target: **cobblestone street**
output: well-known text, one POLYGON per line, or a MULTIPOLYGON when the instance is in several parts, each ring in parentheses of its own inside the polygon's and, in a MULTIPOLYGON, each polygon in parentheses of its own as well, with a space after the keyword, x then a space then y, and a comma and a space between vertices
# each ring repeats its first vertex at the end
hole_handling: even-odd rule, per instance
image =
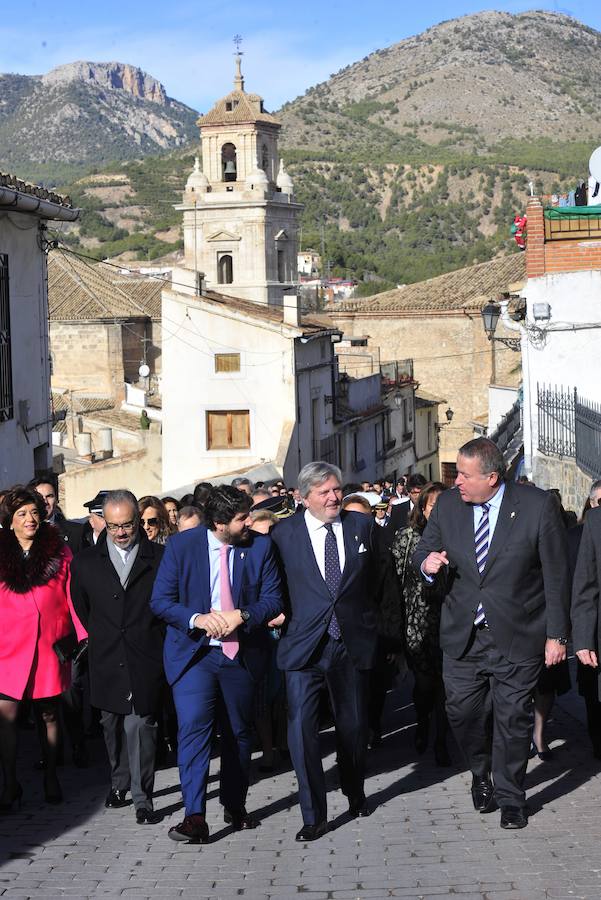
MULTIPOLYGON (((157 777, 156 807, 165 814, 162 824, 136 826, 132 806, 118 810, 104 809, 107 784, 102 741, 91 742, 92 764, 87 771, 66 767, 60 771, 66 800, 59 808, 42 803, 41 774, 33 770, 35 742, 32 732, 24 733, 19 769, 25 792, 22 810, 0 819, 1 848, 0 895, 8 900, 70 897, 189 898, 276 900, 298 897, 307 900, 380 900, 387 897, 426 898, 460 897, 464 900, 532 900, 601 897, 601 767, 592 757, 583 723, 583 705, 574 690, 557 701, 549 734, 555 753, 553 762, 530 761, 527 784, 531 818, 527 830, 501 831, 498 811, 484 816, 474 812, 469 791, 470 777, 457 768, 437 769, 430 751, 417 761, 413 751, 413 714, 407 682, 403 691, 388 697, 384 743, 370 754, 367 794, 379 806, 370 819, 349 820, 344 797, 334 789, 330 795, 331 832, 315 844, 297 844, 293 838, 300 825, 294 779, 290 770, 254 780, 247 806, 263 820, 257 831, 234 833, 223 823, 216 795, 216 765, 212 777, 208 816, 213 841, 205 847, 174 843, 167 838, 167 828, 183 818, 177 769, 160 770, 157 777)), ((326 764, 334 784, 333 735, 325 734, 326 764)))

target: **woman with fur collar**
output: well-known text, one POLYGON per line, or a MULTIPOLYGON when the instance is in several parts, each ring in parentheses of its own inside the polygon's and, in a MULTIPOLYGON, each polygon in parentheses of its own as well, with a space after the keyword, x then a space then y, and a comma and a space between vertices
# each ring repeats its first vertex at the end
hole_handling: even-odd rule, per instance
POLYGON ((40 730, 46 762, 44 777, 44 793, 47 802, 58 803, 63 799, 56 773, 59 695, 70 685, 70 663, 61 663, 53 647, 55 642, 67 636, 74 628, 80 641, 87 636, 70 603, 69 586, 71 553, 55 527, 44 521, 46 515, 43 499, 35 492, 18 485, 6 493, 0 508, 0 714, 0 759, 4 776, 4 787, 0 799, 0 812, 6 812, 21 803, 22 789, 16 778, 16 755, 17 745, 16 722, 19 702, 25 698, 32 700, 36 715, 42 723, 40 730))

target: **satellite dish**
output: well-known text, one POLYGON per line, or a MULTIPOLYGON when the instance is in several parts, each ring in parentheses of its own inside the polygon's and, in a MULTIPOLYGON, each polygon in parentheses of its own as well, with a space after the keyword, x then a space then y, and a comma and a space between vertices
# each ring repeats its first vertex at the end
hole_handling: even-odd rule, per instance
POLYGON ((148 377, 150 373, 150 369, 148 365, 146 364, 141 364, 138 371, 140 376, 140 377, 144 378, 148 377))
POLYGON ((601 183, 601 147, 599 147, 593 151, 589 161, 589 167, 590 175, 597 180, 596 181, 601 183))

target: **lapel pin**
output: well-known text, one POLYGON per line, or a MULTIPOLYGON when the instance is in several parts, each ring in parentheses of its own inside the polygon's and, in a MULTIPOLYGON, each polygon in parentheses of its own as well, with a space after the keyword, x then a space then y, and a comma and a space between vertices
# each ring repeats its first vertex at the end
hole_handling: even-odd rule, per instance
POLYGON ((356 534, 354 537, 355 542, 359 541, 358 540, 358 536, 356 534))
POLYGON ((240 559, 244 559, 245 555, 244 552, 241 552, 240 555, 240 559))
POLYGON ((513 519, 514 519, 516 514, 515 511, 512 511, 510 514, 510 518, 513 519))

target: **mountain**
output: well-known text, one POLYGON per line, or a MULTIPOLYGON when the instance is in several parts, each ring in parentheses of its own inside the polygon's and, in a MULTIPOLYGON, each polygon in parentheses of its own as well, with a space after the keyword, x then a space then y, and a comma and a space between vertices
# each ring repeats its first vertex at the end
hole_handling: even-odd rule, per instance
POLYGON ((545 12, 509 13, 483 12, 442 23, 351 64, 281 109, 286 147, 336 150, 373 143, 373 127, 383 131, 386 147, 399 143, 399 149, 425 145, 482 151, 505 139, 537 139, 562 135, 574 139, 597 139, 601 133, 598 115, 598 85, 601 79, 601 34, 568 16, 545 12))
POLYGON ((24 177, 56 180, 71 173, 105 165, 110 161, 135 158, 166 151, 185 145, 197 135, 196 111, 168 97, 162 84, 139 68, 123 63, 98 63, 81 61, 57 67, 43 76, 0 75, 0 167, 24 177))
MULTIPOLYGON (((601 34, 567 16, 543 12, 511 14, 486 12, 446 22, 352 64, 282 108, 277 114, 283 123, 281 147, 299 199, 306 206, 302 215, 302 247, 322 247, 334 273, 376 278, 362 288, 367 291, 416 281, 517 249, 509 231, 514 214, 524 209, 532 180, 538 193, 569 189, 588 174, 588 158, 601 139, 595 89, 601 78, 601 34)), ((94 256, 153 259, 181 248, 181 214, 174 210, 199 149, 196 129, 191 129, 191 142, 161 156, 127 159, 63 186, 86 211, 80 224, 62 231, 65 238, 94 256)), ((29 79, 12 75, 12 95, 3 98, 6 109, 19 108, 31 87, 29 79)), ((160 100, 140 99, 159 90, 139 79, 127 78, 137 95, 128 101, 163 109, 160 100)), ((114 96, 124 94, 124 88, 106 86, 107 73, 97 74, 93 88, 114 96)))

